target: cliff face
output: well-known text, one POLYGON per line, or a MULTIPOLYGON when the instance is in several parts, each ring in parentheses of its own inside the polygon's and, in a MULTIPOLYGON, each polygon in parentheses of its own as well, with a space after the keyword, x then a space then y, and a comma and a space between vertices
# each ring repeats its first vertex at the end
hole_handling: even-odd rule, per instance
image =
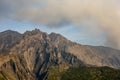
POLYGON ((1 71, 0 75, 7 80, 44 80, 46 79, 48 70, 53 66, 62 66, 62 69, 66 69, 70 67, 89 66, 107 66, 115 68, 119 68, 120 64, 120 58, 119 60, 120 55, 120 51, 109 48, 101 47, 85 46, 75 43, 72 42, 68 40, 64 37, 59 34, 53 33, 49 34, 42 32, 37 29, 36 29, 32 31, 28 31, 23 34, 15 33, 16 34, 9 34, 11 35, 9 39, 9 41, 8 38, 6 35, 4 38, 3 37, 4 35, 10 33, 8 32, 13 33, 12 31, 7 32, 5 32, 5 34, 2 33, 0 33, 0 39, 5 39, 0 43, 0 46, 5 45, 3 49, 2 47, 0 50, 1 51, 0 56, 0 71, 1 71), (6 42, 5 42, 4 41, 8 41, 7 44, 6 42), (5 55, 3 54, 6 53, 5 55))
POLYGON ((67 39, 59 35, 60 36, 57 36, 58 34, 53 33, 49 35, 38 30, 34 30, 32 31, 28 31, 24 33, 20 39, 19 43, 15 45, 16 46, 10 48, 10 52, 5 55, 3 55, 1 54, 0 66, 1 72, 5 73, 7 76, 8 74, 7 79, 18 80, 36 80, 34 79, 44 80, 46 77, 48 69, 52 66, 59 65, 64 65, 64 67, 68 67, 72 66, 76 67, 79 66, 83 66, 84 64, 83 62, 78 59, 77 58, 77 57, 72 54, 65 51, 65 46, 63 44, 64 42, 58 40, 62 40, 68 43, 67 39))
POLYGON ((8 30, 7 31, 1 32, 0 35, 0 54, 3 53, 1 54, 5 53, 3 54, 8 53, 9 53, 10 49, 15 45, 18 44, 22 37, 22 34, 19 33, 14 31, 8 30))

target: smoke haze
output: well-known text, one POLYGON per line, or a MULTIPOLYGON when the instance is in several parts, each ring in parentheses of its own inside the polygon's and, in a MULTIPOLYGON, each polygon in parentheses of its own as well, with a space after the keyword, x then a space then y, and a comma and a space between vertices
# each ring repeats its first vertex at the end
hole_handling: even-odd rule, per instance
POLYGON ((39 23, 45 25, 49 27, 55 27, 53 28, 61 27, 65 24, 72 24, 76 25, 81 28, 82 27, 84 27, 86 30, 88 34, 98 34, 102 32, 104 32, 106 35, 106 41, 105 45, 115 48, 120 49, 120 9, 120 0, 0 0, 0 17, 1 19, 8 18, 18 20, 18 21, 29 22, 37 24, 39 23), (83 25, 85 26, 81 26, 81 24, 83 25))

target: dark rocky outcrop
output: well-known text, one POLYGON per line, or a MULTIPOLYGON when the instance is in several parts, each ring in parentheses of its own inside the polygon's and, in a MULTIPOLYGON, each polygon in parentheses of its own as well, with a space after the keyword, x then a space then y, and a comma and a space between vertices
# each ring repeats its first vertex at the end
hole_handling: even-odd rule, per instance
POLYGON ((22 34, 19 33, 15 31, 7 30, 8 31, 1 32, 0 35, 0 54, 3 53, 1 54, 6 53, 8 53, 13 46, 19 43, 20 39, 22 38, 22 34))

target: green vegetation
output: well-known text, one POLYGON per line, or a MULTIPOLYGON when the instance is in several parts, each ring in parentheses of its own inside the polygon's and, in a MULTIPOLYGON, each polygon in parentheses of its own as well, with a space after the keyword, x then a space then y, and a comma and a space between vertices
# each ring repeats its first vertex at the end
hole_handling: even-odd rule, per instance
POLYGON ((48 80, 120 80, 120 70, 114 69, 107 67, 98 67, 100 68, 94 67, 83 67, 75 68, 71 68, 67 70, 65 70, 61 72, 60 72, 58 68, 54 67, 56 68, 52 68, 49 73, 53 74, 51 75, 48 74, 48 80))
POLYGON ((68 68, 69 67, 65 64, 62 64, 58 66, 53 66, 49 69, 48 74, 48 79, 46 80, 61 80, 61 78, 62 72, 66 71, 68 68))
POLYGON ((1 70, 0 73, 0 80, 7 80, 3 72, 1 70))
POLYGON ((1 77, 0 76, 0 80, 7 80, 5 78, 1 77))
POLYGON ((58 66, 54 66, 56 67, 53 67, 49 70, 48 75, 48 80, 60 80, 61 72, 59 70, 58 66))

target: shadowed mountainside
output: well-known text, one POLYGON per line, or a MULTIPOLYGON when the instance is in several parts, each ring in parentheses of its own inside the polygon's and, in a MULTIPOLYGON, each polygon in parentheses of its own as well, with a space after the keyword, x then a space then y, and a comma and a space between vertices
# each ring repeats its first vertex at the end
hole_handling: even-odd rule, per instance
POLYGON ((7 30, 8 31, 1 32, 0 35, 0 54, 3 53, 9 53, 10 49, 15 45, 18 43, 19 43, 20 39, 22 38, 22 34, 19 33, 15 31, 7 30))

